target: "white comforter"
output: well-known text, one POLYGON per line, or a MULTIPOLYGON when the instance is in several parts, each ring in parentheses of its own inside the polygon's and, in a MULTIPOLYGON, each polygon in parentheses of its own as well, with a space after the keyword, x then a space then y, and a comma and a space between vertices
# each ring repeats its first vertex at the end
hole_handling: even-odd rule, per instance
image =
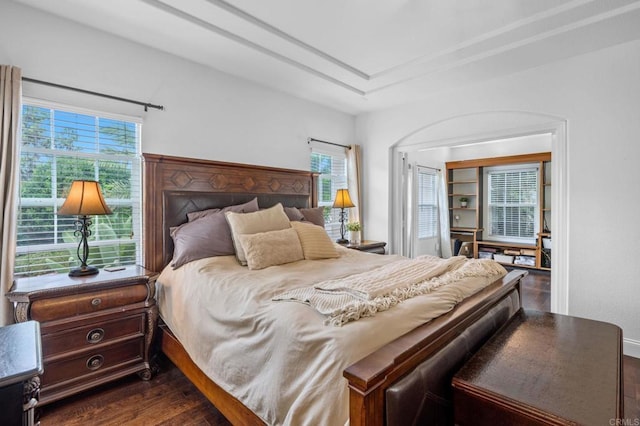
POLYGON ((180 341, 194 362, 216 383, 239 400, 269 424, 304 425, 343 425, 348 419, 348 388, 342 372, 346 367, 415 327, 452 309, 456 303, 481 289, 498 277, 469 278, 441 287, 433 292, 406 300, 389 310, 339 327, 324 325, 324 316, 304 304, 275 302, 271 300, 277 294, 321 281, 367 271, 403 257, 374 255, 339 247, 340 259, 308 260, 251 271, 239 265, 234 256, 209 258, 191 262, 176 270, 167 267, 157 280, 157 299, 161 316, 180 341))

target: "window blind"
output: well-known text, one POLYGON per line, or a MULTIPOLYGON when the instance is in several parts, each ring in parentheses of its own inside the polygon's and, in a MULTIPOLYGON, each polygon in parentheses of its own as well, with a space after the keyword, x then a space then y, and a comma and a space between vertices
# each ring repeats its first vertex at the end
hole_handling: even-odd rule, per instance
POLYGON ((73 180, 82 179, 99 181, 106 202, 114 214, 92 217, 91 235, 89 239, 90 253, 88 263, 97 267, 114 264, 135 264, 141 259, 141 197, 140 193, 141 173, 140 138, 141 124, 133 118, 110 116, 37 101, 24 101, 22 115, 19 191, 20 195, 15 270, 16 276, 68 271, 78 265, 77 250, 79 238, 74 235, 76 218, 72 216, 58 216, 57 212, 64 201, 73 180))
POLYGON ((538 169, 522 169, 514 170, 488 171, 488 204, 489 226, 489 236, 494 238, 534 240, 537 231, 538 219, 536 214, 538 202, 538 169))
POLYGON ((335 195, 338 189, 347 188, 347 166, 346 153, 342 150, 323 150, 313 147, 311 153, 311 171, 319 173, 318 180, 318 205, 324 207, 325 228, 330 237, 334 239, 340 238, 340 210, 332 208, 335 195))
POLYGON ((417 171, 418 199, 417 226, 418 230, 418 238, 432 238, 437 236, 438 224, 437 191, 437 175, 434 170, 418 167, 417 171))

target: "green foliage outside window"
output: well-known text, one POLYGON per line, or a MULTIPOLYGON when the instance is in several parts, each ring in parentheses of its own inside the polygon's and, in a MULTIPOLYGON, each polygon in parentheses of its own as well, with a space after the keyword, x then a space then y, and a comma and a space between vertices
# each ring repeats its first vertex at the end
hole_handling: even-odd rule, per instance
POLYGON ((74 235, 76 218, 72 216, 57 216, 56 212, 65 198, 73 180, 81 179, 98 180, 105 198, 113 211, 112 215, 92 217, 89 263, 98 267, 114 263, 130 264, 136 262, 136 242, 139 238, 133 226, 134 204, 132 197, 137 191, 138 179, 134 174, 135 165, 139 160, 136 155, 138 139, 136 123, 103 118, 31 105, 23 105, 22 150, 20 161, 20 201, 17 238, 18 251, 15 266, 15 275, 22 275, 34 273, 63 272, 78 265, 77 248, 79 238, 74 235))

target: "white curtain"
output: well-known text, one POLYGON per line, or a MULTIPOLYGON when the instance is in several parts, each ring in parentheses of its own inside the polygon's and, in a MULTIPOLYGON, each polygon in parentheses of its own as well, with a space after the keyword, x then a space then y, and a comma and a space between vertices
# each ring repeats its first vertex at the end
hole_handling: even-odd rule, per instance
POLYGON ((444 174, 442 170, 438 170, 438 202, 439 224, 439 235, 440 239, 439 243, 440 255, 443 258, 448 258, 452 256, 451 241, 450 235, 449 212, 448 199, 446 183, 444 174))
POLYGON ((17 205, 17 191, 19 163, 19 144, 18 140, 21 106, 21 68, 5 65, 0 65, 0 198, 2 205, 0 212, 0 220, 2 224, 0 231, 1 240, 0 255, 0 292, 1 296, 0 305, 0 325, 5 325, 13 322, 12 309, 5 295, 12 285, 14 268, 16 239, 17 205))
MULTIPOLYGON (((363 226, 361 190, 362 184, 362 162, 361 149, 360 145, 353 144, 346 150, 348 177, 348 188, 351 199, 356 207, 349 209, 349 222, 360 222, 363 226)), ((364 234, 364 227, 361 233, 364 234)))

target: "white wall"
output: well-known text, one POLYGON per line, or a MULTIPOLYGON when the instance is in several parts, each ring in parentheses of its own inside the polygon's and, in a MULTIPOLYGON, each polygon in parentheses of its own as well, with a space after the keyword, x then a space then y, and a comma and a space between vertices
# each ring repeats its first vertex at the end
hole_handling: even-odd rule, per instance
POLYGON ((144 117, 142 143, 143 152, 210 159, 308 170, 310 163, 307 136, 344 144, 354 141, 354 117, 205 67, 147 47, 5 0, 0 0, 0 63, 21 66, 24 76, 152 103, 165 105, 166 111, 149 110, 146 114, 142 107, 29 83, 24 84, 24 95, 107 111, 144 117))
POLYGON ((591 53, 484 83, 440 94, 436 97, 413 104, 359 116, 356 121, 357 140, 364 145, 365 183, 364 192, 368 239, 388 239, 389 147, 421 128, 453 117, 490 111, 525 111, 566 118, 568 128, 568 236, 569 314, 610 322, 623 327, 626 353, 640 358, 640 263, 638 259, 637 243, 640 239, 640 221, 637 217, 640 210, 640 170, 638 164, 640 150, 640 42, 636 41, 591 53))

